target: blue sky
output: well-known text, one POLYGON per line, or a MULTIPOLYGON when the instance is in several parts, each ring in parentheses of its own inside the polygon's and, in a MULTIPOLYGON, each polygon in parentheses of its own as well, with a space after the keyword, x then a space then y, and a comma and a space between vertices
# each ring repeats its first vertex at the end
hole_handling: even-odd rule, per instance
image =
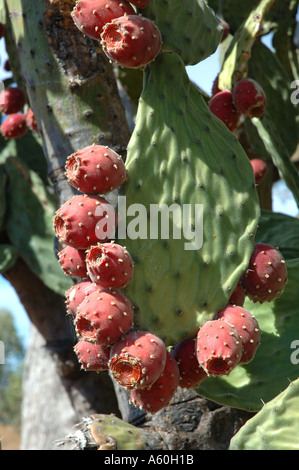
MULTIPOLYGON (((0 278, 0 309, 4 308, 10 310, 15 319, 15 324, 18 332, 23 341, 25 346, 28 344, 30 325, 27 315, 15 291, 2 275, 0 278)), ((219 64, 219 55, 218 50, 212 56, 197 65, 191 67, 187 67, 187 71, 189 76, 201 89, 210 95, 212 84, 220 69, 219 64)), ((294 216, 298 216, 298 209, 293 197, 283 183, 277 183, 273 192, 273 211, 280 212, 294 216)), ((1 60, 4 61, 6 56, 3 40, 0 40, 0 52, 1 60)), ((265 39, 267 46, 271 48, 271 37, 265 39)), ((6 78, 3 75, 0 79, 6 78)), ((0 341, 1 339, 1 331, 0 333, 0 341)))

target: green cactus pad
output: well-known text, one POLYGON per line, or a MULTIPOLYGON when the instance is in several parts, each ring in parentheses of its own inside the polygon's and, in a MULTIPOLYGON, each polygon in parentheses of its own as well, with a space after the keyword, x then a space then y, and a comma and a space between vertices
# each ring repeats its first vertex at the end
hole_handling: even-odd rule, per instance
MULTIPOLYGON (((164 339, 167 344, 174 344, 184 337, 191 337, 205 321, 211 319, 219 309, 225 306, 241 275, 247 267, 253 247, 255 233, 260 212, 251 164, 236 138, 219 119, 212 114, 196 86, 190 82, 181 59, 176 53, 163 53, 145 71, 144 89, 139 102, 135 130, 129 143, 126 165, 128 172, 128 182, 123 186, 121 195, 125 197, 126 206, 127 238, 119 236, 119 243, 127 246, 135 263, 134 278, 126 289, 126 293, 136 307, 135 316, 137 327, 148 329, 164 339), (148 219, 152 208, 161 208, 163 203, 168 210, 174 206, 180 214, 177 219, 170 214, 168 227, 171 236, 163 235, 160 226, 155 239, 149 228, 155 225, 153 216, 148 219), (190 249, 190 236, 182 229, 175 239, 172 232, 174 220, 180 222, 184 204, 191 209, 191 217, 186 225, 192 230, 191 223, 196 226, 198 241, 197 249, 190 249), (136 234, 132 228, 140 220, 139 230, 145 232, 139 238, 133 239, 136 234), (195 215, 195 207, 203 207, 203 224, 195 215), (202 232, 202 246, 199 240, 202 232)), ((119 206, 119 213, 125 210, 119 206)))
POLYGON ((247 63, 251 55, 251 48, 260 35, 261 28, 263 19, 273 2, 273 0, 262 0, 256 8, 250 12, 245 22, 240 25, 238 30, 231 41, 225 54, 224 60, 221 71, 219 75, 219 88, 223 90, 227 89, 231 91, 236 81, 240 80, 247 73, 247 63))
MULTIPOLYGON (((248 77, 255 79, 262 87, 265 93, 267 100, 266 112, 271 119, 273 125, 279 130, 279 134, 288 155, 291 156, 296 150, 299 139, 299 128, 296 121, 298 114, 297 105, 293 104, 291 98, 292 89, 290 87, 291 81, 289 76, 275 53, 273 52, 261 42, 256 42, 251 51, 251 57, 248 63, 248 77), (267 62, 267 67, 262 66, 267 62), (280 125, 283 121, 284 125, 280 125)), ((246 129, 250 124, 254 126, 250 119, 246 119, 246 129)))
POLYGON ((162 35, 163 44, 162 49, 165 51, 169 50, 178 53, 186 65, 193 65, 205 59, 215 52, 221 40, 223 32, 222 25, 208 5, 202 0, 162 0, 151 0, 148 6, 143 10, 143 14, 155 22, 162 35))
POLYGON ((299 450, 299 443, 298 439, 299 431, 299 409, 298 405, 299 387, 299 378, 289 384, 287 388, 276 397, 265 405, 259 413, 258 413, 245 424, 232 439, 228 450, 299 450))
POLYGON ((295 336, 298 331, 298 296, 299 274, 299 258, 287 261, 288 271, 288 281, 280 298, 268 303, 256 304, 246 299, 244 307, 254 315, 258 321, 262 333, 260 345, 252 362, 246 365, 237 366, 230 375, 224 378, 209 378, 204 380, 197 390, 199 394, 216 402, 230 406, 251 411, 259 411, 265 403, 271 400, 287 387, 288 383, 298 377, 298 365, 291 363, 291 357, 292 351, 291 344, 294 339, 299 339, 295 336))
POLYGON ((110 443, 113 449, 115 447, 119 450, 140 450, 144 448, 145 444, 145 438, 142 429, 140 429, 127 423, 113 415, 108 415, 98 414, 93 416, 93 421, 91 425, 91 431, 94 438, 99 447, 102 445, 106 451, 105 445, 110 443))

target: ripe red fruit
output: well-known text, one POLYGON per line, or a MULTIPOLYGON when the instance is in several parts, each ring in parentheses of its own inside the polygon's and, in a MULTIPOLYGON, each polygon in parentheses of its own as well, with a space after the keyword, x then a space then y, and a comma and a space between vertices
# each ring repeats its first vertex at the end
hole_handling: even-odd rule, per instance
POLYGON ((101 288, 89 280, 85 280, 87 281, 82 281, 73 286, 65 292, 67 312, 72 315, 75 315, 78 307, 82 302, 85 298, 93 292, 101 292, 101 288))
POLYGON ((86 254, 84 250, 79 250, 70 246, 66 246, 65 248, 61 250, 58 254, 58 260, 63 270, 67 275, 82 278, 87 278, 88 276, 85 258, 86 258, 86 254))
POLYGON ((221 120, 222 120, 229 130, 233 132, 237 125, 240 117, 240 115, 237 111, 233 103, 232 94, 229 90, 225 90, 218 93, 212 97, 209 103, 209 108, 211 112, 221 120))
POLYGON ((185 388, 193 388, 198 386, 207 376, 206 372, 204 370, 199 364, 196 353, 196 337, 191 339, 183 340, 177 344, 175 346, 171 351, 171 353, 178 364, 179 369, 180 373, 180 379, 179 383, 180 387, 185 388))
POLYGON ((162 45, 162 41, 160 32, 156 25, 148 18, 136 15, 129 15, 117 18, 106 24, 103 29, 101 36, 101 44, 105 53, 110 60, 123 67, 132 68, 138 68, 143 67, 154 60, 159 53, 162 45))
POLYGON ((240 337, 235 328, 225 322, 218 320, 212 320, 204 323, 198 332, 197 336, 196 347, 197 358, 199 363, 203 368, 207 374, 212 376, 227 375, 239 364, 242 354, 243 349, 240 337))
POLYGON ((96 344, 92 344, 89 342, 81 339, 75 346, 74 350, 77 356, 79 362, 84 370, 89 371, 94 371, 99 372, 104 370, 108 370, 108 364, 110 352, 110 348, 100 345, 96 344))
POLYGON ((270 302, 274 299, 280 296, 283 289, 287 281, 288 274, 287 269, 287 265, 284 258, 278 249, 268 244, 257 243, 252 254, 246 271, 241 278, 241 282, 247 296, 254 302, 258 302, 262 303, 266 301, 270 302))
POLYGON ((229 300, 229 303, 234 305, 243 306, 245 301, 245 296, 246 298, 245 292, 240 282, 239 282, 236 287, 231 296, 229 300))
POLYGON ((267 174, 269 169, 268 165, 266 161, 261 159, 254 159, 250 160, 253 169, 255 181, 258 184, 265 178, 267 174))
POLYGON ((31 108, 29 108, 26 115, 26 121, 28 128, 35 131, 36 132, 38 132, 38 129, 35 117, 33 112, 31 108))
POLYGON ((0 112, 7 115, 17 113, 23 110, 23 108, 26 102, 26 96, 24 92, 21 88, 17 87, 9 87, 5 89, 0 93, 0 112))
POLYGON ((7 116, 1 126, 1 132, 4 138, 9 139, 15 139, 20 138, 26 134, 28 130, 26 119, 26 115, 19 113, 15 113, 7 116))
POLYGON ((91 195, 75 195, 56 211, 54 218, 54 230, 61 243, 64 243, 78 249, 86 249, 90 246, 100 242, 104 242, 111 238, 115 230, 117 222, 116 214, 114 208, 102 197, 91 195))
POLYGON ((166 356, 167 351, 163 341, 154 334, 144 331, 134 331, 129 333, 121 340, 112 346, 109 363, 109 367, 112 374, 116 381, 125 388, 129 389, 140 388, 145 388, 153 384, 160 376, 165 366, 166 356))
POLYGON ((121 186, 127 178, 127 174, 125 166, 121 156, 111 149, 106 146, 96 145, 91 145, 76 152, 69 156, 66 162, 66 175, 70 184, 78 190, 84 193, 93 194, 105 194, 121 186))
POLYGON ((258 323, 251 313, 242 307, 235 305, 228 305, 227 307, 217 314, 216 318, 226 322, 233 326, 237 331, 241 339, 243 350, 241 358, 239 363, 248 363, 253 359, 257 349, 260 343, 261 333, 258 323))
POLYGON ((242 114, 251 118, 256 117, 262 117, 265 111, 266 103, 266 97, 264 92, 262 88, 254 79, 244 78, 237 82, 234 87, 232 94, 234 104, 238 112, 242 114))
POLYGON ((131 390, 129 402, 136 406, 152 414, 156 413, 169 404, 177 389, 179 384, 179 377, 180 377, 178 365, 172 355, 167 350, 166 355, 166 363, 163 371, 157 380, 150 386, 144 389, 139 389, 131 390))
POLYGON ((118 291, 113 291, 103 290, 100 292, 94 292, 89 295, 78 306, 74 322, 76 330, 79 336, 88 341, 107 346, 116 342, 132 327, 134 314, 132 305, 127 297, 122 293, 118 291))
POLYGON ((74 22, 80 31, 89 37, 100 41, 100 35, 105 24, 109 22, 113 19, 128 14, 135 14, 135 11, 130 3, 125 0, 79 0, 74 7, 71 14, 74 22))
POLYGON ((87 272, 91 280, 104 288, 109 288, 122 289, 130 282, 133 276, 134 268, 132 259, 126 248, 113 242, 109 243, 105 243, 90 247, 87 252, 86 259, 87 272))

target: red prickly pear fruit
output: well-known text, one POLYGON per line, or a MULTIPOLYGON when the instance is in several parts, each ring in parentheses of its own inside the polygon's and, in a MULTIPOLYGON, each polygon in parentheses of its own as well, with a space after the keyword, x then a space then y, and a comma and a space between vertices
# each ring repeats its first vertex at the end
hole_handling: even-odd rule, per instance
POLYGON ((65 248, 61 250, 58 254, 58 260, 64 272, 69 276, 77 277, 82 278, 87 278, 88 276, 85 258, 86 258, 86 254, 84 250, 79 250, 70 246, 66 246, 65 248))
POLYGON ((220 19, 220 21, 223 27, 223 34, 221 39, 221 43, 222 42, 226 39, 230 32, 230 27, 228 23, 224 20, 220 19))
MULTIPOLYGON (((9 59, 7 59, 4 64, 4 67, 3 67, 5 71, 9 72, 11 71, 11 67, 9 59)), ((0 37, 1 39, 1 34, 0 37)))
POLYGON ((7 116, 1 126, 1 132, 4 138, 9 139, 16 139, 21 137, 27 133, 28 129, 26 121, 26 115, 22 113, 14 113, 7 116))
POLYGON ((29 129, 33 130, 38 133, 38 129, 36 121, 35 116, 32 109, 30 108, 29 108, 26 114, 26 122, 29 129))
POLYGON ((132 327, 134 314, 133 307, 127 297, 122 293, 118 291, 101 290, 101 292, 94 292, 84 299, 78 307, 74 321, 75 326, 78 336, 88 341, 107 346, 116 342, 132 327))
POLYGON ((243 307, 245 300, 245 296, 246 298, 245 292, 240 282, 239 282, 230 297, 229 302, 231 304, 243 307))
POLYGON ((130 3, 125 0, 78 0, 71 13, 72 18, 75 24, 82 33, 91 38, 96 40, 100 40, 100 35, 105 24, 118 17, 128 14, 135 14, 135 11, 130 3))
POLYGON ((96 246, 92 246, 87 250, 86 259, 87 272, 91 280, 104 288, 110 288, 121 289, 128 285, 133 276, 134 268, 133 261, 126 248, 113 242, 109 243, 104 243, 96 246))
POLYGON ((244 78, 237 82, 234 87, 232 92, 233 102, 238 112, 250 118, 256 117, 260 118, 264 115, 266 104, 266 97, 264 92, 262 88, 254 79, 244 78))
POLYGON ((134 5, 140 9, 144 9, 150 2, 152 0, 130 0, 130 3, 134 5))
POLYGON ((134 331, 129 333, 121 340, 112 346, 109 363, 110 371, 117 382, 126 389, 145 388, 153 384, 159 377, 163 371, 165 364, 167 351, 164 343, 158 336, 146 331, 134 331))
POLYGON ((208 376, 204 370, 199 364, 196 354, 196 338, 191 339, 183 340, 174 346, 174 347, 171 351, 171 353, 178 364, 179 369, 180 373, 180 380, 179 385, 183 388, 187 388, 187 389, 196 387, 208 376))
POLYGON ((107 200, 101 197, 93 195, 76 195, 61 206, 56 212, 54 218, 54 231, 60 242, 78 249, 86 249, 99 242, 105 242, 111 238, 115 231, 117 223, 117 218, 115 210, 107 200))
POLYGON ((108 193, 122 185, 127 178, 127 174, 125 166, 121 156, 111 149, 106 146, 96 145, 91 145, 76 152, 69 156, 66 162, 66 175, 70 184, 78 190, 84 193, 93 194, 104 194, 108 193))
POLYGON ((209 107, 210 111, 222 121, 232 133, 237 126, 240 116, 235 107, 233 103, 231 91, 227 90, 223 90, 218 93, 212 97, 209 103, 209 107))
POLYGON ((258 159, 254 159, 250 160, 253 170, 255 180, 256 184, 258 184, 262 182, 266 176, 268 172, 269 168, 267 162, 264 160, 260 159, 256 158, 258 159))
POLYGON ((180 374, 178 364, 170 353, 166 350, 166 363, 163 371, 157 380, 150 386, 144 389, 139 389, 131 390, 129 400, 133 405, 152 414, 156 413, 168 405, 173 397, 179 385, 180 374))
POLYGON ((284 258, 278 249, 268 244, 257 243, 252 254, 246 271, 241 278, 241 282, 247 296, 254 302, 262 303, 267 301, 270 302, 280 296, 288 278, 287 265, 284 258))
POLYGON ((235 305, 228 305, 227 307, 217 314, 216 318, 226 322, 233 326, 237 331, 241 339, 243 350, 241 358, 239 363, 248 363, 253 359, 257 349, 260 343, 261 333, 258 323, 254 316, 248 311, 242 307, 235 305))
POLYGON ((24 106, 26 102, 26 96, 24 92, 21 88, 17 87, 9 87, 5 89, 0 93, 0 112, 7 115, 13 114, 22 111, 24 106))
POLYGON ((156 25, 148 18, 136 15, 130 15, 117 18, 106 24, 103 29, 101 36, 101 44, 105 53, 110 60, 121 66, 134 69, 143 67, 154 60, 159 53, 162 45, 162 41, 160 32, 156 25))
POLYGON ((94 371, 99 372, 104 370, 108 370, 108 364, 110 353, 110 347, 104 346, 97 344, 93 344, 87 341, 80 339, 74 348, 78 361, 81 365, 82 369, 89 371, 94 371))
POLYGON ((196 347, 197 358, 200 365, 201 365, 208 375, 213 376, 227 375, 239 364, 243 351, 241 339, 235 328, 227 323, 220 320, 212 320, 204 323, 198 332, 197 336, 196 347))
POLYGON ((211 91, 212 97, 218 93, 220 93, 222 91, 219 87, 218 84, 219 86, 219 73, 214 80, 213 84, 212 85, 212 89, 211 91))
POLYGON ((99 292, 101 291, 100 287, 91 281, 86 279, 86 281, 82 281, 73 286, 65 292, 67 312, 72 315, 75 315, 78 307, 83 301, 87 296, 94 292, 99 292))

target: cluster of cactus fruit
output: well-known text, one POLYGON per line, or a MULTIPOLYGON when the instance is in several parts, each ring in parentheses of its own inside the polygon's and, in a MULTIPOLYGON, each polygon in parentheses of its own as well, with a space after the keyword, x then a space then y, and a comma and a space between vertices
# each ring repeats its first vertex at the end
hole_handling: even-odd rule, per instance
MULTIPOLYGON (((72 316, 78 337, 74 350, 83 369, 90 371, 110 370, 115 380, 130 392, 130 402, 151 413, 156 413, 170 402, 178 387, 195 388, 207 377, 227 375, 240 364, 252 361, 262 338, 257 319, 243 307, 246 295, 254 302, 269 302, 280 296, 288 278, 286 262, 279 250, 268 244, 256 243, 246 270, 242 275, 226 306, 213 314, 214 318, 202 322, 196 335, 192 334, 169 347, 157 334, 136 328, 134 306, 124 291, 134 278, 134 261, 126 248, 116 242, 114 238, 117 224, 117 212, 103 196, 121 187, 130 177, 120 155, 110 148, 93 144, 70 155, 66 161, 66 176, 70 184, 82 194, 74 196, 58 209, 54 217, 54 231, 61 244, 66 245, 58 254, 60 264, 66 275, 80 279, 77 283, 66 292, 66 311, 72 316)), ((71 14, 77 27, 86 35, 99 41, 109 59, 122 67, 135 68, 143 67, 155 60, 161 49, 162 43, 160 31, 154 23, 134 10, 133 5, 143 9, 150 1, 88 0, 78 0, 71 14)), ((246 78, 237 82, 232 92, 219 90, 215 84, 213 96, 209 104, 210 111, 223 121, 230 131, 234 130, 242 114, 251 117, 262 117, 266 104, 264 92, 255 81, 246 78)), ((268 170, 258 159, 252 163, 256 183, 260 182, 268 170)))

